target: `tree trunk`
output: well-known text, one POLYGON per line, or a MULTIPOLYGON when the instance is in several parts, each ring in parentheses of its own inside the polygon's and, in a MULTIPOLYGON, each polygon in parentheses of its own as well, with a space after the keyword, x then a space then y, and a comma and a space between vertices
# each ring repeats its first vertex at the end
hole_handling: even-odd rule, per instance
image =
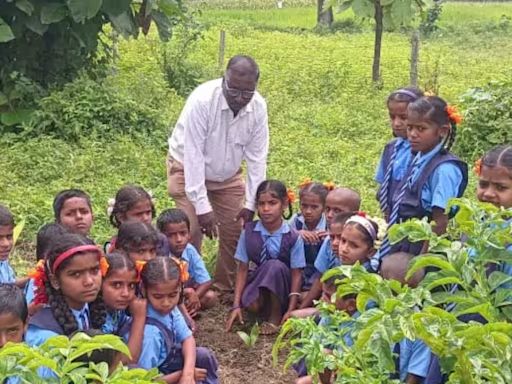
POLYGON ((375 0, 375 20, 376 24, 375 31, 374 54, 372 70, 372 79, 374 83, 378 82, 380 79, 380 63, 381 51, 383 28, 383 9, 381 5, 380 0, 375 0))
POLYGON ((329 27, 332 25, 333 21, 333 12, 332 7, 330 7, 324 11, 324 6, 325 0, 317 0, 317 26, 325 26, 329 27))

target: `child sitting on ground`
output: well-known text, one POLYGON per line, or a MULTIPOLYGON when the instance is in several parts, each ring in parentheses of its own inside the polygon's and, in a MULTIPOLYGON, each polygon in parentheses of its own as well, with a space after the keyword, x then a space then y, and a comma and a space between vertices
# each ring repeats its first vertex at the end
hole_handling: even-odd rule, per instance
POLYGON ((77 189, 68 189, 60 192, 55 196, 53 204, 54 215, 56 223, 61 225, 70 232, 85 236, 89 236, 90 230, 92 226, 94 218, 92 210, 91 200, 88 194, 81 190, 77 189))
POLYGON ((15 284, 20 287, 24 287, 29 279, 27 278, 21 278, 17 279, 14 271, 9 262, 9 257, 14 245, 14 233, 15 221, 13 216, 9 210, 4 206, 0 204, 0 283, 8 283, 15 284))
POLYGON ((172 256, 187 263, 190 278, 185 284, 184 294, 186 307, 190 316, 195 317, 200 309, 207 309, 215 306, 218 301, 218 295, 211 289, 212 281, 202 258, 196 249, 190 242, 190 222, 188 217, 185 212, 180 209, 169 209, 162 212, 158 218, 157 225, 160 232, 164 234, 167 238, 172 256))

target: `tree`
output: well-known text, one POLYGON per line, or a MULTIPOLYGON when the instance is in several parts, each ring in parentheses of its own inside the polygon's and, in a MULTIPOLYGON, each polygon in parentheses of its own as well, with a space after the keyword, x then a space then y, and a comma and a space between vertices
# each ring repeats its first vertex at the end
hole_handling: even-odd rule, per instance
POLYGON ((317 27, 324 26, 330 27, 332 25, 333 21, 333 13, 332 6, 328 6, 327 8, 323 8, 327 5, 325 0, 317 0, 317 27))
POLYGON ((338 5, 339 13, 351 8, 355 15, 362 18, 371 18, 375 20, 376 28, 375 26, 374 53, 372 71, 372 80, 377 83, 380 79, 380 61, 383 29, 393 29, 400 26, 409 24, 412 20, 426 5, 428 0, 331 0, 331 3, 338 5))
POLYGON ((125 37, 137 37, 140 31, 147 35, 152 21, 156 25, 160 38, 165 41, 170 38, 174 27, 189 17, 181 0, 4 0, 0 9, 0 114, 15 111, 19 105, 26 106, 51 85, 61 85, 74 79, 79 71, 92 65, 106 61, 110 53, 110 46, 104 32, 105 25, 110 24, 114 30, 125 37))

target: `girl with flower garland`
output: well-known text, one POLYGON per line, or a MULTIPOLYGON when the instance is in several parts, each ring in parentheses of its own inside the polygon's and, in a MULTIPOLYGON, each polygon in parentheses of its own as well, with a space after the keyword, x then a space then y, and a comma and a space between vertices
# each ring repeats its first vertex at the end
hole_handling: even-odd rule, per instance
POLYGON ((302 279, 302 270, 305 266, 304 243, 300 235, 283 218, 284 214, 288 209, 288 219, 292 214, 292 196, 288 193, 286 187, 282 182, 275 180, 266 180, 259 185, 256 194, 256 203, 259 220, 246 223, 240 237, 235 255, 235 259, 239 262, 238 267, 233 305, 226 326, 227 331, 231 330, 235 320, 243 323, 242 307, 262 315, 268 320, 263 323, 260 329, 262 334, 272 334, 277 332, 283 316, 295 309, 299 302, 302 279), (248 264, 254 264, 256 268, 251 270, 248 264))
MULTIPOLYGON (((444 213, 448 202, 453 197, 462 197, 468 182, 467 164, 454 155, 450 151, 455 139, 457 126, 461 121, 461 117, 453 107, 448 105, 444 100, 436 96, 427 96, 409 103, 407 110, 407 136, 414 156, 404 178, 396 188, 389 201, 391 206, 388 222, 389 226, 413 218, 420 218, 427 217, 435 222, 434 231, 439 234, 445 233, 448 220, 448 215, 444 213)), ((391 245, 386 235, 377 255, 372 259, 372 266, 375 271, 379 269, 381 259, 389 254, 401 251, 417 255, 425 251, 425 242, 412 243, 406 240, 391 245)))
MULTIPOLYGON (((109 200, 108 214, 112 225, 116 228, 120 228, 121 224, 127 221, 139 221, 151 225, 152 221, 156 214, 154 203, 151 194, 141 187, 134 185, 127 185, 119 189, 114 199, 109 200)), ((158 233, 158 242, 156 250, 157 255, 168 256, 170 251, 167 239, 163 234, 158 233)), ((104 248, 106 253, 113 251, 116 247, 116 237, 113 237, 110 241, 105 244, 104 248)))

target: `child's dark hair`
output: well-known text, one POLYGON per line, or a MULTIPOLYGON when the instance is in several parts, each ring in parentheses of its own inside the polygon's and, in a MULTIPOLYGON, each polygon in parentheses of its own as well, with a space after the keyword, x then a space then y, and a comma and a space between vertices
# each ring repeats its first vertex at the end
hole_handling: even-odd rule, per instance
POLYGON ((0 226, 14 226, 15 222, 14 217, 7 207, 4 207, 6 206, 0 204, 0 226))
POLYGON ((262 193, 269 193, 283 202, 283 203, 288 204, 289 212, 287 216, 284 216, 285 219, 289 219, 293 213, 292 204, 289 200, 286 186, 281 181, 277 180, 264 180, 258 187, 256 193, 256 204, 260 197, 262 193))
POLYGON ((163 282, 176 280, 180 281, 180 275, 179 268, 175 261, 171 257, 159 256, 147 262, 144 266, 141 273, 141 279, 143 283, 146 287, 163 282))
POLYGON ((320 199, 323 206, 325 206, 326 197, 329 192, 329 191, 325 185, 315 182, 311 182, 301 187, 299 191, 299 199, 302 199, 304 194, 307 193, 311 193, 317 195, 320 199))
POLYGON ((143 188, 139 186, 133 185, 127 185, 119 189, 115 197, 115 202, 112 211, 110 215, 110 221, 113 226, 117 228, 121 225, 121 221, 119 220, 118 216, 124 214, 135 206, 139 202, 143 200, 148 200, 151 205, 152 217, 154 218, 156 214, 156 211, 153 203, 152 198, 148 192, 143 188))
POLYGON ((26 301, 22 290, 14 284, 10 284, 0 283, 0 314, 11 314, 22 320, 23 323, 26 323, 28 315, 28 310, 26 301))
POLYGON ((512 145, 500 145, 493 148, 487 152, 482 158, 482 166, 491 167, 500 166, 504 167, 510 171, 508 172, 512 172, 512 145))
MULTIPOLYGON (((61 291, 53 288, 48 278, 45 282, 45 288, 48 299, 48 303, 50 307, 55 319, 62 328, 65 335, 69 336, 79 329, 78 324, 61 291)), ((58 256, 72 248, 84 245, 96 245, 93 241, 81 235, 68 233, 56 238, 47 255, 47 261, 45 265, 46 276, 50 276, 52 273, 53 266, 58 256)), ((105 306, 102 299, 101 290, 95 301, 89 304, 91 328, 101 329, 105 321, 106 315, 105 306)), ((81 254, 77 253, 59 264, 54 274, 58 276, 60 270, 66 266, 74 256, 81 254)))
POLYGON ((55 223, 47 223, 42 226, 39 230, 37 234, 36 245, 36 259, 39 260, 44 259, 56 238, 69 232, 64 227, 59 224, 55 223))
POLYGON ((116 249, 120 249, 129 252, 135 247, 139 246, 142 244, 153 244, 156 248, 158 241, 158 233, 152 225, 130 219, 129 221, 125 222, 120 225, 115 246, 116 249))
POLYGON ((424 94, 422 90, 418 88, 414 87, 404 87, 394 91, 388 96, 387 103, 388 104, 393 101, 401 103, 403 102, 410 103, 424 96, 424 94))
POLYGON ((55 197, 53 203, 54 219, 55 217, 56 222, 60 222, 60 217, 61 211, 66 201, 72 198, 81 198, 85 200, 90 210, 92 211, 92 206, 90 196, 85 192, 79 189, 66 189, 68 190, 63 190, 58 193, 55 197))
POLYGON ((331 222, 331 226, 333 224, 340 224, 343 226, 344 226, 346 221, 351 217, 357 214, 357 212, 341 212, 335 215, 331 222))
POLYGON ((185 222, 189 231, 190 231, 190 221, 187 215, 184 211, 180 209, 175 208, 173 209, 167 209, 162 212, 159 216, 157 220, 157 227, 160 232, 164 232, 167 225, 170 224, 177 224, 185 222))
POLYGON ((455 140, 457 125, 455 122, 451 121, 447 109, 448 105, 442 98, 435 96, 424 96, 415 101, 411 102, 408 106, 408 111, 412 111, 427 119, 440 127, 448 124, 451 128, 448 136, 444 139, 443 146, 446 151, 450 150, 455 140))
POLYGON ((124 253, 119 251, 115 251, 111 253, 109 253, 106 257, 109 266, 106 274, 103 278, 108 278, 112 272, 118 270, 127 269, 128 271, 132 271, 136 272, 136 266, 133 260, 124 253))
POLYGON ((353 226, 363 235, 365 244, 367 244, 369 248, 374 248, 375 246, 375 241, 377 240, 377 236, 379 228, 377 223, 367 218, 363 218, 373 227, 375 237, 373 237, 369 230, 364 227, 363 224, 358 223, 358 222, 347 220, 346 224, 345 222, 345 227, 351 225, 349 226, 353 226))

